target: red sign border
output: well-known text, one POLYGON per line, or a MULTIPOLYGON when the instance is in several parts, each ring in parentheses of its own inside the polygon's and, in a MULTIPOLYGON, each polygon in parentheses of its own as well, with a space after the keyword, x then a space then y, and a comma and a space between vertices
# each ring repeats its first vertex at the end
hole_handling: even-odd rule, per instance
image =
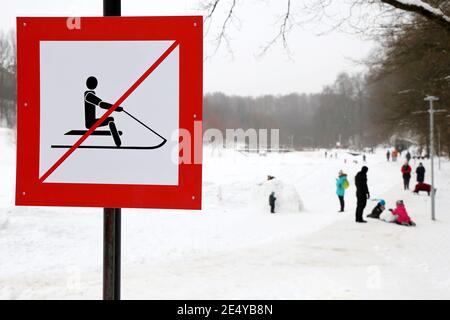
POLYGON ((201 150, 201 130, 195 130, 194 122, 202 120, 202 99, 203 36, 201 16, 182 16, 178 17, 80 17, 80 29, 68 29, 67 21, 74 18, 60 17, 43 18, 29 17, 17 17, 17 160, 16 183, 16 205, 39 206, 69 206, 92 207, 134 208, 192 209, 201 209, 202 165, 194 162, 194 156, 198 163, 201 150), (40 87, 40 62, 39 41, 90 41, 103 41, 170 40, 178 42, 180 55, 179 115, 180 127, 191 133, 191 164, 179 163, 179 186, 73 183, 39 182, 40 87))

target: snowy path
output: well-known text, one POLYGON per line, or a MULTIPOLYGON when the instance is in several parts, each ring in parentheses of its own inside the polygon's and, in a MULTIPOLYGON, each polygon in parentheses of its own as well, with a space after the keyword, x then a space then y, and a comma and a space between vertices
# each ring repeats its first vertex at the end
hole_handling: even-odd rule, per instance
MULTIPOLYGON (((375 299, 437 299, 450 298, 450 238, 448 234, 449 226, 445 210, 438 211, 439 221, 430 222, 428 197, 403 193, 403 198, 409 206, 419 226, 415 228, 407 228, 372 220, 367 225, 354 224, 353 210, 330 225, 312 234, 288 240, 275 242, 211 256, 194 256, 174 263, 152 267, 144 271, 138 268, 129 272, 129 282, 124 288, 129 290, 129 298, 171 298, 180 299, 188 297, 195 299, 221 298, 252 299, 354 299, 358 298, 375 299), (152 288, 157 288, 157 292, 152 292, 152 288), (142 289, 133 292, 137 287, 142 289)), ((401 187, 401 183, 397 183, 382 195, 391 204, 401 187)))
POLYGON ((429 255, 422 255, 429 245, 434 245, 433 241, 427 241, 419 247, 409 248, 397 243, 410 240, 411 234, 394 235, 381 226, 371 226, 372 230, 369 235, 361 226, 349 226, 345 220, 308 237, 294 241, 285 241, 215 256, 193 257, 177 263, 137 270, 130 270, 124 289, 128 292, 127 298, 169 298, 182 299, 188 297, 195 299, 221 298, 226 297, 235 299, 312 299, 329 298, 333 299, 376 298, 450 298, 449 278, 442 275, 449 275, 448 269, 449 261, 448 257, 435 261, 435 255, 449 250, 448 245, 429 255), (398 244, 390 246, 384 245, 387 238, 398 244))
MULTIPOLYGON (((386 163, 383 155, 369 156, 369 184, 373 198, 383 197, 391 204, 401 197, 418 224, 418 228, 407 228, 372 220, 366 225, 354 224, 354 190, 352 185, 347 196, 347 213, 337 214, 338 203, 334 191, 334 177, 341 167, 348 172, 351 180, 361 165, 350 161, 344 166, 343 158, 353 159, 341 151, 338 159, 324 159, 322 152, 306 152, 260 157, 253 155, 245 157, 238 153, 225 152, 220 156, 205 148, 203 212, 178 212, 151 210, 126 210, 123 216, 122 281, 123 298, 156 299, 206 299, 227 298, 231 299, 362 298, 450 298, 450 223, 448 216, 450 201, 445 196, 450 190, 450 163, 446 162, 438 177, 438 222, 431 222, 429 216, 429 198, 401 191, 400 164, 386 163), (287 194, 282 212, 275 215, 268 215, 266 174, 275 175, 282 185, 273 185, 287 194), (295 213, 295 206, 286 206, 287 202, 295 202, 297 191, 305 210, 295 213)), ((14 178, 14 148, 0 136, 0 147, 3 152, 0 161, 1 186, 0 197, 0 299, 43 298, 82 298, 97 299, 101 297, 102 209, 70 208, 17 208, 13 206, 14 178)), ((366 214, 376 203, 369 202, 366 214)))

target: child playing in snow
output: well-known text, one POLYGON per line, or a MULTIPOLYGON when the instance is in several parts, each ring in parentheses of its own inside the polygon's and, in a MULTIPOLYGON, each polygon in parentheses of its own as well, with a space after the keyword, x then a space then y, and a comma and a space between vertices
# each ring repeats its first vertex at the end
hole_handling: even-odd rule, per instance
POLYGON ((338 178, 336 180, 336 193, 339 199, 340 205, 340 211, 338 212, 344 212, 345 206, 345 200, 344 200, 346 188, 347 190, 349 186, 348 178, 347 180, 347 174, 346 174, 341 170, 340 169, 338 178))
MULTIPOLYGON (((418 182, 413 192, 417 194, 419 194, 420 191, 423 191, 428 193, 428 196, 430 196, 431 192, 431 185, 423 182, 418 182)), ((436 187, 434 190, 435 194, 436 192, 436 187)))
POLYGON ((369 218, 380 219, 380 215, 384 212, 385 208, 385 204, 386 204, 384 200, 382 198, 377 204, 373 210, 372 209, 372 213, 367 216, 369 218))
POLYGON ((394 219, 395 220, 390 222, 394 222, 397 224, 407 226, 415 226, 416 224, 412 221, 407 212, 403 201, 399 199, 396 203, 396 208, 394 209, 389 209, 394 219))
POLYGON ((275 203, 276 199, 274 191, 273 193, 272 191, 269 197, 269 203, 271 210, 270 212, 273 213, 275 213, 275 203))

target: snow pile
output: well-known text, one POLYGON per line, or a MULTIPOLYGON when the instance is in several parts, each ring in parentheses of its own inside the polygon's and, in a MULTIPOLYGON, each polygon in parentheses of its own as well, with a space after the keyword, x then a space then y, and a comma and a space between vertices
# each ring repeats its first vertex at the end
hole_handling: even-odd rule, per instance
POLYGON ((206 183, 204 191, 204 197, 210 201, 206 205, 209 207, 234 208, 237 212, 243 209, 250 214, 265 214, 269 213, 269 196, 271 192, 275 192, 276 199, 276 213, 297 213, 303 210, 303 204, 300 196, 293 184, 286 183, 278 179, 262 182, 258 181, 240 181, 232 183, 222 183, 216 184, 206 183))
POLYGON ((299 195, 294 185, 287 183, 275 178, 276 179, 271 180, 258 184, 258 186, 252 190, 251 195, 251 199, 259 204, 264 204, 264 206, 259 206, 263 212, 268 212, 269 208, 268 200, 271 192, 274 192, 277 199, 275 209, 276 213, 294 213, 299 212, 303 210, 303 204, 299 195))

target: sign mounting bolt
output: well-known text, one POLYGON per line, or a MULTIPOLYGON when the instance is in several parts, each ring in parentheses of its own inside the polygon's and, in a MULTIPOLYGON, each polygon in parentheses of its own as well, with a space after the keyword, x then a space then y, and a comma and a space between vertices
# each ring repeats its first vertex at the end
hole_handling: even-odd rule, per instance
POLYGON ((193 24, 195 28, 197 26, 197 22, 195 22, 193 24))
POLYGON ((25 101, 24 106, 27 107, 28 105, 27 101, 26 103, 25 101))
POLYGON ((25 196, 26 194, 26 192, 22 192, 22 195, 25 196))
POLYGON ((25 22, 23 22, 23 26, 26 27, 27 25, 27 23, 25 22))
POLYGON ((192 200, 195 200, 196 197, 194 196, 192 196, 192 200))

